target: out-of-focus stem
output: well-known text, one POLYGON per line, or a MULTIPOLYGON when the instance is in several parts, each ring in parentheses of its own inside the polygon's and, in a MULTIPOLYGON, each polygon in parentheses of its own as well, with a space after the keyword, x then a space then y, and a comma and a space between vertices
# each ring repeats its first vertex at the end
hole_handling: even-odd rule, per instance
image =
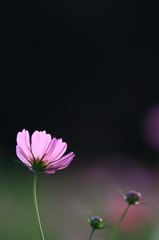
POLYGON ((95 229, 93 228, 90 235, 89 240, 93 239, 92 238, 93 232, 94 234, 95 229))
POLYGON ((109 240, 113 240, 116 234, 116 233, 118 230, 120 226, 120 225, 122 222, 130 206, 129 203, 125 210, 119 221, 114 230, 109 239, 109 240))

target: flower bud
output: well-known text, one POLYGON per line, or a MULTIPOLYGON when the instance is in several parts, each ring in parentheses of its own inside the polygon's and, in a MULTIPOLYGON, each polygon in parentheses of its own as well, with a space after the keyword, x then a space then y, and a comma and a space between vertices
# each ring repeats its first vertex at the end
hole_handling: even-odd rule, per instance
POLYGON ((83 215, 85 216, 87 221, 91 227, 95 230, 96 229, 110 228, 112 227, 107 224, 102 225, 104 224, 102 223, 104 223, 106 219, 103 220, 102 218, 98 217, 94 217, 90 218, 89 213, 88 211, 88 215, 83 215))
POLYGON ((130 205, 138 205, 141 198, 141 194, 139 192, 133 191, 129 191, 125 197, 125 199, 129 204, 130 205))
POLYGON ((103 220, 101 218, 97 217, 94 217, 90 219, 90 226, 94 229, 99 229, 103 228, 102 223, 103 225, 103 220))

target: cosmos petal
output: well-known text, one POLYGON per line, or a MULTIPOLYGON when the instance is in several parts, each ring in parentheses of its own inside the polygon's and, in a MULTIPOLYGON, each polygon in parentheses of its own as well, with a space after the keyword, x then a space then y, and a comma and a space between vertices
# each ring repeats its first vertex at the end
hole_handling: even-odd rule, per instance
POLYGON ((67 144, 64 142, 62 142, 62 139, 57 139, 59 140, 54 140, 53 144, 50 144, 50 147, 47 154, 46 155, 44 159, 45 159, 49 160, 47 161, 50 162, 54 160, 58 159, 63 155, 67 148, 67 144))
POLYGON ((27 160, 27 157, 21 148, 17 145, 16 148, 16 153, 18 157, 22 162, 28 166, 31 166, 30 162, 27 160))
POLYGON ((48 165, 48 169, 54 169, 59 170, 67 167, 73 159, 73 157, 76 155, 72 152, 64 156, 58 160, 48 165))
POLYGON ((55 170, 52 169, 44 171, 44 173, 51 174, 55 173, 55 170))
POLYGON ((41 159, 46 152, 47 149, 51 141, 51 136, 50 134, 46 134, 46 133, 44 130, 43 132, 35 131, 32 136, 31 141, 31 149, 33 154, 36 159, 41 159))
POLYGON ((32 157, 30 151, 30 139, 29 132, 27 130, 23 129, 23 131, 18 133, 17 136, 17 142, 18 146, 22 149, 24 153, 28 158, 31 157, 32 157))

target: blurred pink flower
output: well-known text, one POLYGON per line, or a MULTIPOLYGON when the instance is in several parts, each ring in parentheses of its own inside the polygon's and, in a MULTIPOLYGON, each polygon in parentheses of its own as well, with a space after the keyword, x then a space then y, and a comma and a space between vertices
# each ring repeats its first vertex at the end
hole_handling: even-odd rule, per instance
POLYGON ((155 105, 157 106, 153 106, 146 114, 143 123, 143 136, 145 141, 153 148, 158 150, 159 148, 159 105, 155 105))
POLYGON ((31 170, 35 172, 36 171, 41 171, 48 174, 55 173, 56 170, 59 170, 67 167, 73 159, 75 155, 72 151, 69 154, 62 156, 65 152, 67 148, 67 144, 64 142, 62 142, 62 139, 58 139, 54 138, 52 139, 50 134, 46 134, 46 131, 36 131, 32 134, 31 138, 31 142, 30 140, 30 136, 28 131, 24 129, 22 132, 18 132, 17 136, 17 140, 16 153, 19 159, 31 170))

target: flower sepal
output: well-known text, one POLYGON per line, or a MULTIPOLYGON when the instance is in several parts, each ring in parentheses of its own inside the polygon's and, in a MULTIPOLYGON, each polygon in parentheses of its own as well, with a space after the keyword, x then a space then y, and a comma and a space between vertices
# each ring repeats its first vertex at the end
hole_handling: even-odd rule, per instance
POLYGON ((32 167, 33 171, 37 172, 40 171, 44 171, 44 169, 45 169, 47 165, 46 166, 42 160, 38 161, 34 160, 35 161, 31 162, 32 167))

